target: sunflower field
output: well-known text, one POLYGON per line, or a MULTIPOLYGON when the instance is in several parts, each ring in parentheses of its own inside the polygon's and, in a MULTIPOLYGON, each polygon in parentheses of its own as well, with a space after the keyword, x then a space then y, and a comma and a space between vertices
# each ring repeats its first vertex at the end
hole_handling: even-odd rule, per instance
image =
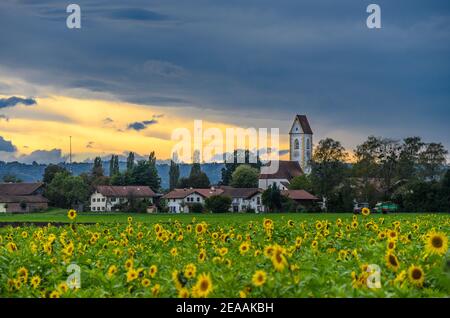
POLYGON ((318 218, 298 219, 292 215, 256 217, 248 222, 240 222, 230 215, 226 222, 208 222, 194 217, 188 221, 171 220, 164 222, 137 222, 130 216, 127 223, 100 223, 88 225, 77 223, 77 213, 71 209, 68 213, 68 224, 60 227, 48 226, 5 227, 0 229, 0 297, 231 297, 448 297, 450 293, 450 261, 448 257, 448 235, 450 227, 450 216, 437 214, 373 216, 368 213, 357 216, 344 215, 338 218, 329 218, 322 214, 318 218))

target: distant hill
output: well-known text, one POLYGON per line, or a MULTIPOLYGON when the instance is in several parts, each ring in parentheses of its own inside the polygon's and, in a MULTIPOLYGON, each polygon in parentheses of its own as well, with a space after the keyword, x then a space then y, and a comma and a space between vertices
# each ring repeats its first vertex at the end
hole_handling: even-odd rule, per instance
MULTIPOLYGON (((9 162, 7 163, 0 161, 0 180, 2 180, 5 175, 13 175, 25 182, 34 182, 42 180, 46 164, 27 164, 16 162, 9 162)), ((207 174, 212 184, 217 184, 221 179, 221 170, 224 166, 224 164, 216 163, 207 163, 201 165, 202 170, 207 174)), ((158 173, 161 179, 161 186, 165 189, 169 187, 169 165, 164 163, 165 164, 157 164, 158 173)), ((76 175, 91 171, 93 163, 72 163, 72 172, 76 175)), ((192 164, 180 164, 180 177, 185 177, 189 175, 192 164)), ((103 164, 105 175, 109 175, 109 161, 104 161, 103 164)), ((126 162, 120 162, 120 170, 123 171, 126 169, 126 162)), ((59 164, 69 170, 69 164, 65 163, 59 164)))

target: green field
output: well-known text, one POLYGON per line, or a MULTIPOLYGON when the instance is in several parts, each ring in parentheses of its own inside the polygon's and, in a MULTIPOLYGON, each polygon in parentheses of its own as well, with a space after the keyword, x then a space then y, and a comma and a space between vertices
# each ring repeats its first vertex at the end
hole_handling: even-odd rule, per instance
MULTIPOLYGON (((260 214, 238 213, 195 214, 197 213, 183 214, 170 214, 166 213, 152 214, 124 213, 120 212, 110 213, 88 212, 78 212, 77 222, 94 223, 101 223, 105 222, 118 223, 126 223, 128 216, 132 216, 136 222, 152 223, 165 222, 176 220, 183 222, 189 222, 195 217, 197 221, 205 221, 209 223, 226 223, 232 220, 233 222, 237 221, 248 222, 254 220, 261 220, 265 218, 269 218, 276 220, 291 219, 297 221, 307 220, 310 221, 325 219, 333 221, 339 218, 349 218, 354 214, 350 213, 264 213, 260 214)), ((0 222, 67 222, 67 210, 63 209, 52 209, 46 212, 23 214, 0 214, 0 222)), ((373 214, 372 217, 397 218, 402 218, 406 219, 415 217, 422 214, 418 213, 395 213, 397 214, 379 215, 373 214)))

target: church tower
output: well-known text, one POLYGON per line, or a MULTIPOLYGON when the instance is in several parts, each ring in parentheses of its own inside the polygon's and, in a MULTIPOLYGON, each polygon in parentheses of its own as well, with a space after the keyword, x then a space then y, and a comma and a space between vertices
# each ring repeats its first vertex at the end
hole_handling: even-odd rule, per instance
POLYGON ((290 131, 289 133, 290 137, 290 161, 298 161, 302 169, 306 173, 310 173, 311 169, 309 162, 312 158, 313 152, 313 133, 310 126, 306 115, 296 115, 290 131))

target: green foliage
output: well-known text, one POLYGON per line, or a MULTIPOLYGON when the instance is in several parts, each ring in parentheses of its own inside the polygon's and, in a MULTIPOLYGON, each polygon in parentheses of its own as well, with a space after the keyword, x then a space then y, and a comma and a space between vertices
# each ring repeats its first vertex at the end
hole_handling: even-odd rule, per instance
POLYGON ((103 167, 101 158, 100 157, 96 157, 94 160, 94 162, 92 170, 92 174, 94 178, 96 178, 103 177, 104 175, 103 167))
POLYGON ((4 175, 2 179, 4 181, 2 182, 9 183, 21 183, 22 181, 21 179, 16 176, 12 174, 6 174, 8 175, 4 175))
POLYGON ((50 184, 54 177, 56 173, 61 172, 67 172, 67 170, 63 167, 59 165, 54 164, 50 164, 44 169, 43 182, 46 184, 50 184))
POLYGON ((196 213, 202 213, 204 211, 204 207, 203 204, 199 203, 193 203, 189 205, 189 212, 196 213))
POLYGON ((255 169, 248 165, 240 165, 240 166, 236 168, 232 175, 231 186, 238 188, 254 188, 258 187, 259 170, 255 169))
POLYGON ((213 195, 205 200, 205 205, 208 211, 210 211, 214 213, 223 213, 228 212, 231 206, 232 200, 230 197, 226 196, 217 195, 213 195))
POLYGON ((199 163, 194 163, 192 166, 190 174, 188 178, 182 178, 179 180, 178 187, 181 188, 209 188, 210 186, 210 182, 208 177, 205 173, 201 171, 201 167, 199 163))
POLYGON ((275 184, 271 184, 262 194, 262 203, 265 205, 269 212, 279 212, 282 208, 282 197, 281 192, 277 185, 275 184))
POLYGON ((135 157, 134 152, 130 152, 127 158, 127 164, 126 166, 128 171, 131 171, 133 168, 135 164, 135 157))
POLYGON ((289 187, 289 189, 294 190, 304 190, 310 192, 314 191, 313 190, 313 186, 309 176, 307 175, 300 175, 302 176, 297 176, 293 178, 290 182, 289 187))
POLYGON ((224 168, 222 168, 222 179, 220 183, 222 185, 230 185, 232 180, 233 173, 239 166, 244 164, 249 165, 253 168, 259 170, 262 164, 258 156, 248 150, 243 151, 239 151, 235 150, 233 153, 233 158, 232 162, 226 162, 224 168), (256 157, 256 163, 250 163, 250 159, 256 157))
POLYGON ((112 155, 110 162, 110 166, 109 175, 110 177, 114 177, 114 176, 119 174, 120 173, 119 166, 119 159, 118 155, 112 155))
POLYGON ((180 174, 179 165, 175 162, 172 159, 170 163, 169 174, 169 189, 172 190, 176 187, 179 180, 180 174))
POLYGON ((86 203, 88 201, 90 193, 89 186, 84 179, 80 176, 73 176, 66 172, 57 172, 54 176, 52 180, 48 185, 45 192, 46 196, 50 201, 51 205, 64 208, 70 208, 80 204, 86 203))

